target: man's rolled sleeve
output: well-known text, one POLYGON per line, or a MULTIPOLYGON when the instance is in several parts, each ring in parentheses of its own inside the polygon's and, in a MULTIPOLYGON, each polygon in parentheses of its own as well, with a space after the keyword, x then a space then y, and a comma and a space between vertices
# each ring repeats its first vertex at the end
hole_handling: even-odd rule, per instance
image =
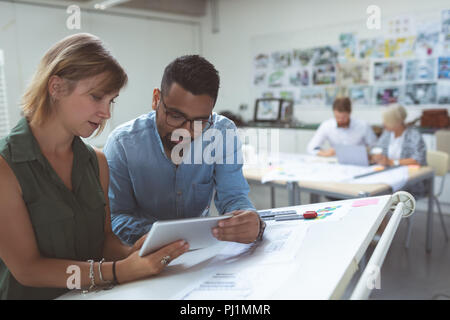
POLYGON ((121 240, 125 243, 131 246, 141 237, 145 234, 149 232, 154 222, 146 219, 136 219, 135 217, 125 214, 112 214, 111 217, 112 228, 114 233, 118 235, 121 240))
POLYGON ((313 155, 317 155, 317 154, 320 150, 322 145, 326 140, 326 130, 325 125, 326 124, 322 123, 317 130, 312 138, 308 144, 307 149, 308 154, 313 155))

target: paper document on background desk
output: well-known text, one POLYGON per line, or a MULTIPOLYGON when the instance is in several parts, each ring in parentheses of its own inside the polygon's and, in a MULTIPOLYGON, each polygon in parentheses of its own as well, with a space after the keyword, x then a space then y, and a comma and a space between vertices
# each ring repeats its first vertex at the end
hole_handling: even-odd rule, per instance
POLYGON ((349 182, 353 183, 364 184, 387 184, 391 186, 394 193, 404 187, 407 182, 409 177, 408 168, 407 166, 400 166, 400 167, 386 171, 381 171, 381 172, 357 179, 353 179, 349 182))
POLYGON ((332 182, 343 182, 352 179, 356 176, 372 172, 375 170, 375 166, 363 167, 365 166, 344 165, 335 163, 319 162, 311 162, 295 163, 286 163, 269 167, 268 172, 262 177, 261 182, 265 183, 269 181, 297 181, 332 182))

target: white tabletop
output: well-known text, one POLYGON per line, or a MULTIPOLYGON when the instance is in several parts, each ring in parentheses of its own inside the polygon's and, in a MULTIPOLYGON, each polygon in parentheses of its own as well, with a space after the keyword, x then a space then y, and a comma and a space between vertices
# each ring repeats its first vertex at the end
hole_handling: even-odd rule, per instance
MULTIPOLYGON (((391 195, 377 197, 378 203, 360 207, 352 207, 349 213, 337 221, 312 221, 305 237, 297 252, 292 252, 296 259, 293 263, 295 271, 287 277, 280 277, 281 282, 277 288, 266 288, 268 293, 266 299, 331 299, 340 298, 357 266, 390 206, 391 195)), ((159 275, 149 279, 120 285, 110 290, 83 294, 78 291, 71 291, 58 299, 173 299, 180 292, 205 278, 211 272, 211 268, 207 268, 210 262, 228 243, 221 242, 214 246, 187 253, 175 260, 159 275)), ((233 262, 237 268, 249 266, 244 257, 233 262)), ((322 206, 352 203, 356 200, 344 200, 326 203, 322 206)), ((303 223, 298 220, 291 223, 303 223)), ((302 208, 310 205, 296 207, 302 208)))

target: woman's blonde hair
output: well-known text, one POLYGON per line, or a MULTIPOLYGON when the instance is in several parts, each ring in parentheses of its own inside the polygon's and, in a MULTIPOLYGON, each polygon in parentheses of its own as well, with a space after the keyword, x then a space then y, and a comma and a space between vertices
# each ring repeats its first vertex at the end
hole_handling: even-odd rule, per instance
POLYGON ((406 116, 407 118, 407 113, 404 107, 400 105, 395 105, 387 108, 383 113, 383 123, 388 126, 393 127, 394 127, 401 124, 405 124, 406 116))
MULTIPOLYGON (((103 45, 102 41, 97 37, 93 35, 85 33, 81 33, 66 37, 51 47, 41 60, 35 73, 22 98, 21 108, 24 116, 30 121, 32 120, 39 125, 43 124, 50 116, 52 112, 53 103, 48 88, 48 84, 51 77, 56 75, 65 80, 67 84, 67 94, 71 93, 75 87, 77 81, 98 75, 107 72, 107 75, 97 89, 105 93, 111 93, 119 90, 126 85, 128 79, 126 73, 117 61, 103 45)), ((104 129, 105 123, 103 122, 97 132, 97 136, 104 129)))

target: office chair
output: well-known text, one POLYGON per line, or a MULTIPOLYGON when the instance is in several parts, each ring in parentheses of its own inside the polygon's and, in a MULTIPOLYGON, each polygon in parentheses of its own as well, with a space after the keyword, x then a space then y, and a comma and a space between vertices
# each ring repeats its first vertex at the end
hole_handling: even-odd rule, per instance
MULTIPOLYGON (((442 129, 435 132, 436 144, 436 150, 445 152, 450 155, 450 130, 446 130, 442 129)), ((449 158, 449 169, 450 167, 450 156, 449 158)))
MULTIPOLYGON (((440 220, 444 233, 446 241, 448 241, 448 236, 439 200, 438 199, 442 193, 444 186, 445 181, 445 177, 449 169, 449 156, 446 152, 438 151, 427 151, 427 162, 429 166, 433 168, 435 172, 435 176, 441 177, 441 183, 438 192, 432 195, 432 201, 435 201, 438 211, 440 220)), ((412 221, 408 220, 408 228, 407 235, 405 243, 405 247, 408 248, 412 229, 412 221)))

